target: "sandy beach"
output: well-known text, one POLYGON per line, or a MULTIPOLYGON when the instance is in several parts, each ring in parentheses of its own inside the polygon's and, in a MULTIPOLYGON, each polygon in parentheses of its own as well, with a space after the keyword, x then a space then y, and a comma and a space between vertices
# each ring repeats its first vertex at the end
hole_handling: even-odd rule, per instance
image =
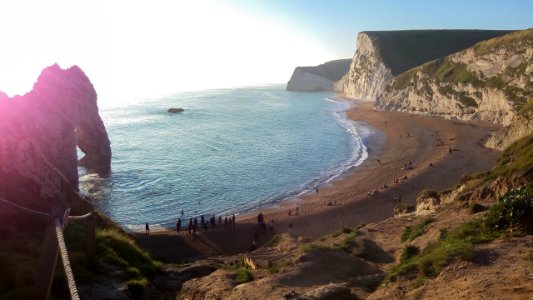
MULTIPOLYGON (((259 236, 257 246, 267 241, 276 233, 288 233, 296 237, 314 239, 343 227, 350 227, 382 221, 393 216, 393 211, 398 203, 395 198, 400 197, 403 203, 414 204, 419 193, 424 189, 445 190, 457 184, 462 175, 490 169, 500 153, 481 146, 488 134, 499 128, 493 124, 447 120, 437 117, 428 117, 398 112, 375 111, 372 103, 357 102, 355 106, 347 111, 347 115, 351 120, 363 122, 373 128, 377 132, 364 141, 370 157, 363 163, 326 186, 320 186, 318 193, 312 192, 297 199, 274 205, 261 210, 267 222, 274 220, 274 232, 259 236), (298 216, 294 214, 298 207, 298 216), (292 216, 287 213, 290 208, 292 216)), ((154 232, 149 236, 137 234, 138 241, 158 258, 170 262, 181 262, 217 255, 245 252, 250 246, 254 238, 258 210, 238 216, 236 228, 224 229, 223 225, 205 232, 201 230, 197 236, 193 237, 182 231, 177 238, 175 231, 166 231, 154 232)))

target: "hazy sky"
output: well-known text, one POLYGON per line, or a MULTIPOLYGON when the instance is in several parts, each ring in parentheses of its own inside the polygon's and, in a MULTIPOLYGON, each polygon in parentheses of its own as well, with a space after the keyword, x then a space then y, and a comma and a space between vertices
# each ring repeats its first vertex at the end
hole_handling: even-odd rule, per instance
POLYGON ((318 64, 329 60, 352 57, 355 48, 355 39, 358 31, 436 28, 522 29, 533 26, 533 1, 314 1, 306 0, 293 1, 183 0, 165 1, 107 0, 79 1, 75 0, 47 1, 1 0, 0 5, 0 89, 9 95, 20 94, 30 90, 42 68, 56 62, 65 68, 77 63, 87 74, 104 102, 160 95, 184 90, 287 82, 295 66, 318 64))

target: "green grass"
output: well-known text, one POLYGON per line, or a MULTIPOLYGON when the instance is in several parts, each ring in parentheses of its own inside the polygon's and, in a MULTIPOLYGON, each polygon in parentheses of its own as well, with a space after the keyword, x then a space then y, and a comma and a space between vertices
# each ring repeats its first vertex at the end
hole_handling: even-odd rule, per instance
POLYGON ((264 246, 271 247, 275 247, 279 245, 283 240, 283 235, 279 234, 275 235, 269 240, 269 241, 264 244, 264 246))
POLYGON ((435 277, 451 262, 455 260, 470 260, 475 244, 490 242, 507 233, 517 235, 528 233, 533 233, 533 189, 524 187, 507 193, 501 196, 496 204, 490 207, 486 215, 472 222, 464 223, 450 230, 442 230, 439 240, 430 244, 418 254, 415 248, 405 248, 399 264, 393 267, 388 274, 388 280, 396 280, 403 275, 416 275, 418 284, 428 278, 435 277))
POLYGON ((478 42, 506 34, 513 31, 475 30, 401 30, 399 31, 366 31, 365 33, 370 36, 378 47, 379 54, 386 66, 390 68, 393 75, 398 75, 414 67, 464 49, 472 46, 478 42))
POLYGON ((252 273, 248 270, 244 268, 242 268, 237 270, 235 280, 237 284, 241 284, 252 281, 254 280, 252 273))
POLYGON ((355 228, 348 233, 348 234, 343 240, 339 248, 346 251, 348 248, 350 244, 358 234, 358 232, 355 228))
MULTIPOLYGON (((508 84, 511 79, 526 76, 525 72, 527 67, 525 62, 513 68, 507 68, 504 73, 483 79, 479 78, 476 74, 468 69, 466 64, 454 62, 443 55, 433 60, 425 63, 411 69, 400 72, 384 90, 391 93, 393 89, 398 90, 404 89, 411 86, 423 91, 431 98, 433 93, 430 93, 429 82, 418 80, 416 73, 419 71, 428 75, 435 82, 440 85, 439 90, 441 94, 459 101, 464 108, 477 108, 478 104, 473 96, 479 98, 483 95, 478 94, 471 95, 465 92, 457 90, 453 87, 460 83, 471 85, 479 89, 489 88, 503 91, 507 100, 511 102, 515 109, 519 111, 530 102, 528 101, 533 90, 533 84, 529 84, 524 87, 513 86, 508 84)), ((521 43, 528 43, 533 46, 533 29, 515 32, 478 43, 473 48, 476 56, 484 55, 501 48, 512 48, 521 43)), ((527 111, 532 110, 528 106, 527 111)))
POLYGON ((401 242, 411 241, 424 234, 427 226, 431 223, 435 221, 433 218, 427 218, 423 220, 423 221, 416 225, 412 227, 410 226, 406 226, 403 233, 401 237, 401 242))
POLYGON ((524 104, 519 111, 518 110, 519 115, 524 116, 531 116, 531 115, 533 112, 533 98, 530 98, 527 103, 524 104))
MULTIPOLYGON (((136 244, 133 239, 120 230, 111 220, 98 214, 96 235, 97 259, 96 263, 88 262, 85 251, 85 228, 82 221, 72 221, 66 228, 64 234, 70 261, 77 284, 94 281, 96 277, 106 276, 105 266, 101 262, 118 264, 124 272, 125 276, 124 281, 129 279, 146 280, 155 274, 159 268, 159 263, 151 259, 149 255, 136 244)), ((33 219, 26 220, 23 216, 18 216, 18 221, 13 220, 10 224, 22 224, 0 229, 0 264, 1 268, 0 277, 0 299, 24 299, 31 298, 31 294, 34 284, 34 275, 36 271, 41 247, 45 224, 33 219)), ((59 259, 52 290, 52 298, 67 298, 69 294, 61 261, 59 259)))
POLYGON ((520 139, 506 148, 498 160, 495 167, 491 171, 486 174, 486 177, 491 178, 496 178, 499 176, 524 175, 529 180, 533 180, 533 174, 531 174, 533 169, 533 134, 520 139))

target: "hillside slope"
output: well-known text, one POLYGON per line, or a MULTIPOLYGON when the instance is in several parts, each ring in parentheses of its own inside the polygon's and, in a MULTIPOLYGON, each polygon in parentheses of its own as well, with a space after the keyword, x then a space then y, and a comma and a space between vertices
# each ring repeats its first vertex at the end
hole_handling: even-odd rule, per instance
POLYGON ((342 93, 351 98, 374 101, 382 90, 387 81, 393 77, 409 69, 435 59, 467 48, 478 42, 509 33, 511 31, 477 30, 405 30, 401 31, 369 31, 359 33, 355 52, 349 72, 343 79, 339 89, 342 93))
POLYGON ((294 71, 287 85, 287 90, 294 91, 329 91, 333 90, 335 82, 339 81, 349 70, 351 59, 341 59, 328 62, 317 66, 307 67, 297 67, 294 71))
POLYGON ((533 29, 512 33, 486 41, 481 42, 465 50, 430 62, 407 71, 395 77, 388 83, 376 102, 376 106, 381 109, 433 115, 439 115, 449 118, 486 121, 506 125, 510 125, 518 110, 519 112, 533 95, 533 83, 531 75, 533 68, 532 62, 533 54, 533 29))

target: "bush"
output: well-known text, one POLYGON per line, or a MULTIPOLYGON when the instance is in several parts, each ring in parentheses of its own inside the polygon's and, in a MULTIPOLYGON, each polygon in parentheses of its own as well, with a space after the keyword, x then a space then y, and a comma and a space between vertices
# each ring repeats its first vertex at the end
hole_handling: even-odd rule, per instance
POLYGON ((132 279, 127 282, 127 286, 129 291, 130 292, 133 299, 140 299, 142 296, 146 287, 148 286, 148 283, 146 279, 142 279, 140 280, 136 279, 132 279))
POLYGON ((477 203, 473 202, 469 204, 469 212, 472 214, 478 213, 486 210, 486 207, 477 203))
POLYGON ((236 279, 235 279, 237 284, 240 284, 248 282, 253 281, 253 276, 249 270, 242 268, 240 269, 238 269, 236 273, 236 279))
POLYGON ((406 226, 404 231, 401 237, 401 241, 403 242, 408 241, 412 241, 425 233, 425 230, 428 224, 434 222, 434 218, 426 218, 420 223, 413 227, 407 226, 406 226))
POLYGON ((492 206, 482 220, 482 225, 487 229, 506 231, 504 230, 522 230, 529 233, 533 232, 533 189, 531 188, 521 187, 521 188, 507 192, 507 193, 499 197, 498 202, 492 206))
POLYGON ((275 247, 280 244, 283 240, 283 236, 280 234, 276 234, 278 235, 274 235, 269 241, 264 244, 264 246, 271 247, 275 247))
POLYGON ((417 255, 420 254, 420 251, 418 247, 411 245, 407 245, 403 250, 400 257, 400 261, 403 263, 407 262, 408 260, 417 255))

